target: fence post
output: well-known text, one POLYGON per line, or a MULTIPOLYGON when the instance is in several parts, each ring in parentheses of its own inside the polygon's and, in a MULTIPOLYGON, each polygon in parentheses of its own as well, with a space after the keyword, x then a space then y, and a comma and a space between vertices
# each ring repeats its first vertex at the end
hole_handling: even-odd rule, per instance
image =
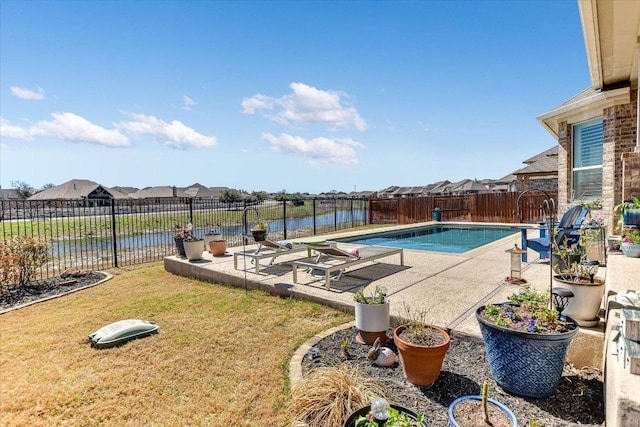
POLYGON ((286 241, 287 237, 287 231, 286 222, 287 218, 286 207, 287 201, 285 200, 282 201, 283 205, 283 237, 286 241))
POLYGON ((112 237, 112 242, 114 262, 114 267, 118 269, 118 258, 117 249, 116 230, 115 207, 115 199, 112 198, 110 201, 111 207, 111 215, 112 237))
POLYGON ((353 198, 351 198, 350 201, 350 207, 351 223, 351 227, 352 229, 355 225, 354 213, 353 206, 353 198))
POLYGON ((316 213, 316 200, 315 196, 312 200, 313 206, 313 234, 314 236, 317 234, 316 213))
POLYGON ((337 231, 338 227, 337 229, 337 199, 338 198, 334 197, 334 231, 337 231))
MULTIPOLYGON (((193 200, 192 198, 188 198, 189 210, 189 218, 190 218, 189 222, 193 225, 193 200)), ((195 228, 195 225, 194 226, 195 228)))

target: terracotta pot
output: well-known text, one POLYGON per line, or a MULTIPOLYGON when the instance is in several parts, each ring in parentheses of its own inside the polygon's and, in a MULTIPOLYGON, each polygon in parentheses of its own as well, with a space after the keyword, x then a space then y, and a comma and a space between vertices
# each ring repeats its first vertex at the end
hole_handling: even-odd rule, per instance
POLYGON ((223 256, 226 252, 227 246, 227 241, 225 240, 213 240, 209 242, 209 252, 215 257, 223 256))
POLYGON ((450 337, 447 332, 437 327, 430 325, 425 325, 425 328, 429 328, 439 333, 445 338, 445 342, 437 346, 430 347, 426 346, 416 345, 403 340, 399 336, 407 327, 407 325, 400 325, 394 331, 394 341, 398 350, 403 371, 406 378, 411 384, 429 386, 435 382, 439 375, 445 356, 450 344, 450 337))
POLYGON ((204 235, 204 245, 206 250, 210 252, 210 247, 209 243, 212 241, 217 241, 224 240, 221 233, 208 233, 204 235))

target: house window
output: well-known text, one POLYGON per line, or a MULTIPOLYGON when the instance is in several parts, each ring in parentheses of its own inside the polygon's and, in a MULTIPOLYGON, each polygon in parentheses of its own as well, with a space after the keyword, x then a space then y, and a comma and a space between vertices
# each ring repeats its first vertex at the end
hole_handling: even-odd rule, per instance
POLYGON ((602 198, 602 174, 603 152, 603 119, 600 118, 577 125, 573 127, 573 153, 572 184, 574 197, 580 200, 592 200, 602 198))

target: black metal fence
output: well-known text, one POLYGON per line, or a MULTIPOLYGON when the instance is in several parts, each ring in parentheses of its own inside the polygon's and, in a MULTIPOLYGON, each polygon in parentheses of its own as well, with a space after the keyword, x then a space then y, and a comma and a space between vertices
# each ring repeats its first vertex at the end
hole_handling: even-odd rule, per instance
POLYGON ((225 203, 208 199, 174 198, 167 199, 110 200, 106 203, 86 200, 8 201, 0 201, 0 230, 4 240, 17 236, 30 236, 44 239, 50 244, 52 260, 41 269, 41 277, 54 276, 69 268, 101 270, 162 260, 165 256, 175 254, 174 235, 189 223, 193 224, 193 235, 200 238, 212 230, 222 233, 229 246, 243 245, 243 236, 258 219, 269 222, 269 237, 275 241, 308 236, 365 225, 369 222, 368 201, 364 199, 316 199, 300 202, 268 200, 253 204, 239 203, 225 203))

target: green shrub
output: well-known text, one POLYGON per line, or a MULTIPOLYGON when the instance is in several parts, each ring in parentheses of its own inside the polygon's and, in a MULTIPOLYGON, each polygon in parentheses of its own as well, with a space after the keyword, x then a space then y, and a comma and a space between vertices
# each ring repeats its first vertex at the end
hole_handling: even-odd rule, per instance
POLYGON ((38 268, 51 259, 46 241, 32 237, 26 236, 18 236, 0 243, 0 286, 4 288, 11 285, 22 286, 26 284, 32 280, 38 268))

